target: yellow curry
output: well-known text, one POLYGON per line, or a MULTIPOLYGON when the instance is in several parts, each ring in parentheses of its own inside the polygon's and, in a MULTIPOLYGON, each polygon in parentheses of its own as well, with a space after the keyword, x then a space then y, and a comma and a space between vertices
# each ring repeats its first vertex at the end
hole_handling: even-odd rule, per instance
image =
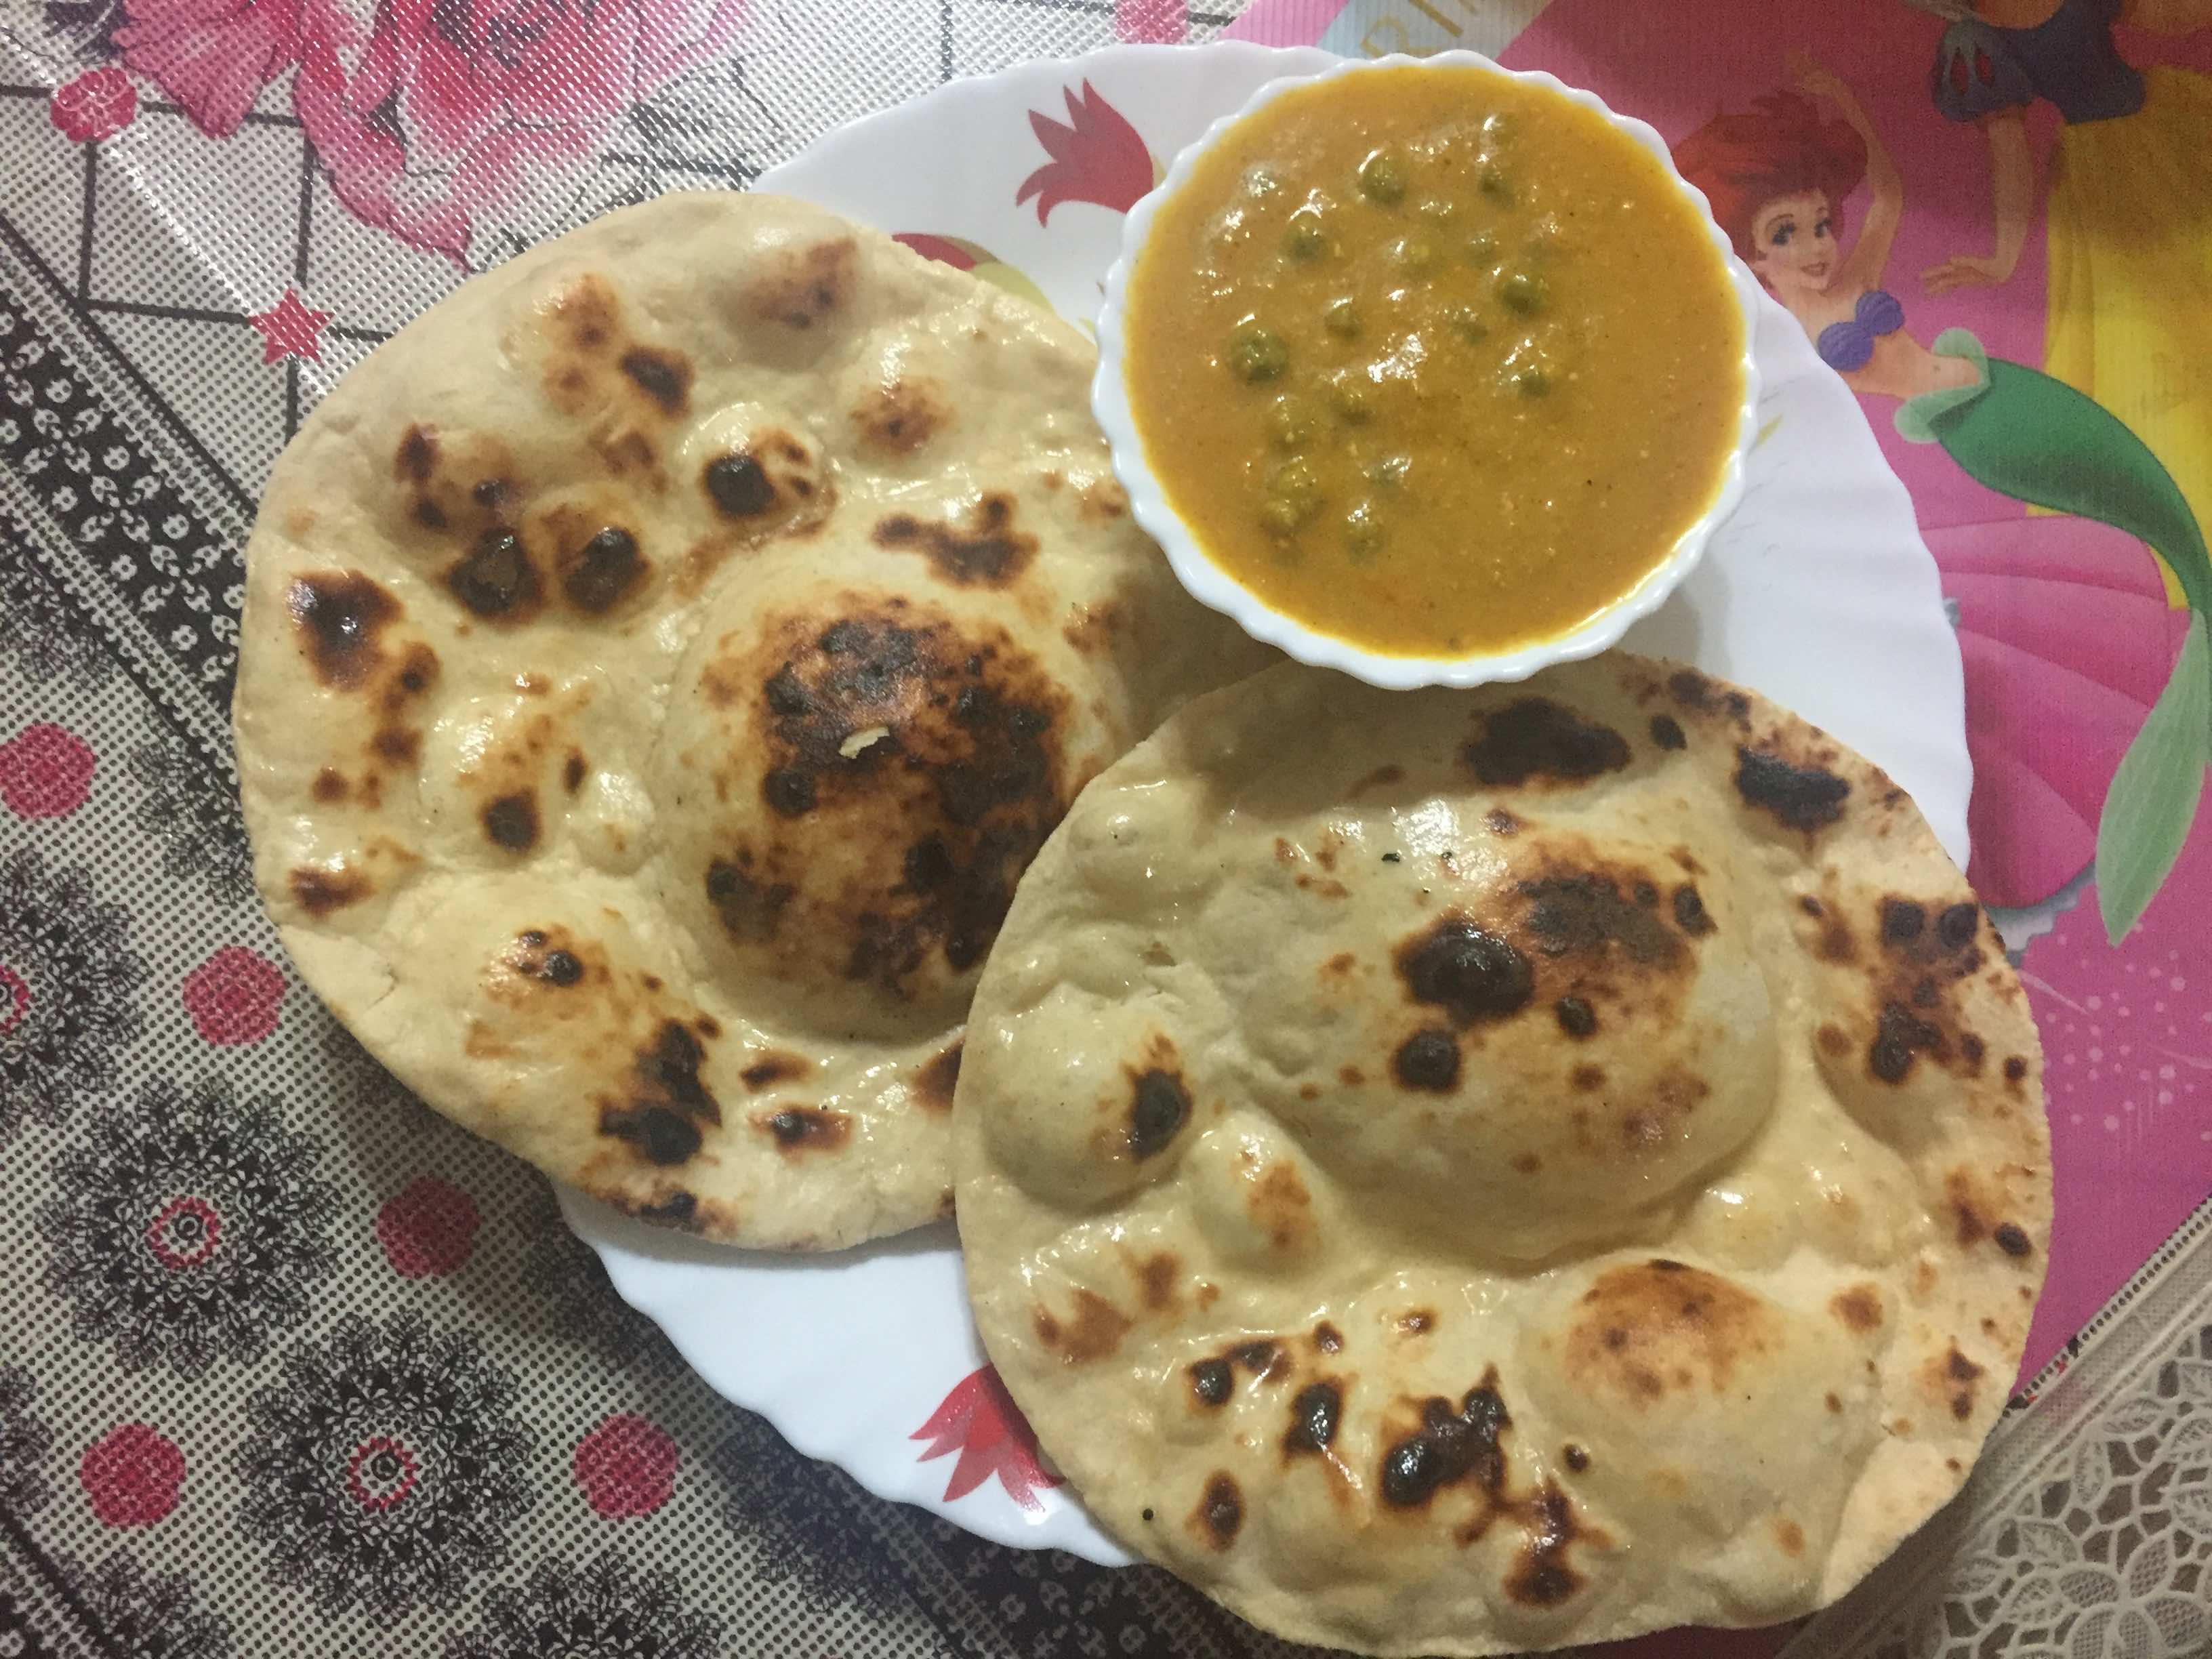
POLYGON ((1633 589, 1711 504, 1741 408, 1742 318, 1705 221, 1654 155, 1595 114, 1545 89, 1480 70, 1413 66, 1339 76, 1285 93, 1228 131, 1157 215, 1127 290, 1127 387, 1148 462, 1174 507, 1221 568, 1272 607, 1319 631, 1389 654, 1464 657, 1566 633, 1633 589))

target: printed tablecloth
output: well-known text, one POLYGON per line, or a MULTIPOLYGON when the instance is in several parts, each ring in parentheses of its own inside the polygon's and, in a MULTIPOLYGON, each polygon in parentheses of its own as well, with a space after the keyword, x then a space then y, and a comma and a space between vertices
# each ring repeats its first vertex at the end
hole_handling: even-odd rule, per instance
MULTIPOLYGON (((607 207, 676 186, 740 186, 830 126, 963 74, 1113 42, 1234 35, 1366 53, 1471 46, 1581 82, 1657 126, 1868 412, 1940 565, 1967 668, 1976 878, 2021 958, 2046 1044, 2059 1173, 2057 1236, 2024 1386, 1967 1493, 1845 1604, 1796 1631, 1792 1653, 2197 1655, 2212 1638, 2212 827, 2191 822, 2212 736, 2204 541, 2212 505, 2212 7, 2204 0, 1867 1, 1262 0, 1243 15, 1136 0, 0 0, 0 1655, 847 1656, 1285 1653, 1163 1574, 1006 1551, 865 1493, 698 1384, 563 1227, 543 1181, 410 1100, 298 984, 252 896, 226 727, 244 542, 258 483, 302 416, 355 361, 464 275, 607 207)), ((1653 1638, 1636 1654, 1773 1653, 1784 1632, 1653 1638)))

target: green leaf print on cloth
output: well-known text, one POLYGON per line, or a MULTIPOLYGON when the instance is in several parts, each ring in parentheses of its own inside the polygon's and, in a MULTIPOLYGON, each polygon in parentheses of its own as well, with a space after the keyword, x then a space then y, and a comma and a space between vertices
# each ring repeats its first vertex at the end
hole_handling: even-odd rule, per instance
POLYGON ((1926 392, 1904 402, 1893 417, 1899 434, 1913 443, 1938 443, 1971 477, 2014 500, 2111 525, 2140 538, 2166 562, 2193 614, 2182 651, 2166 686, 2114 771, 2100 817, 2094 865, 2101 914, 2110 940, 2118 945, 2154 897, 2180 853, 2201 799, 2207 767, 2212 765, 2212 566, 2200 526, 2166 467, 2128 427, 2093 399, 2036 369, 1989 356, 1972 333, 1952 327, 1936 337, 1932 350, 1975 365, 1976 383, 1926 392))
POLYGON ((2108 938, 2117 946, 2156 894, 2179 854, 2201 798, 2206 769, 2212 762, 2212 622, 2201 611, 2194 614, 2172 675, 2117 768, 2099 820, 2095 860, 2100 906, 2108 938))

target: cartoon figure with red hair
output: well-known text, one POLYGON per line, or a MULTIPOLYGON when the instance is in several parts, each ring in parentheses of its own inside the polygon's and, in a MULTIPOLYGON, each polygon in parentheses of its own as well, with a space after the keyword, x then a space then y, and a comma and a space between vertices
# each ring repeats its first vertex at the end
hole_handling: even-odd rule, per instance
MULTIPOLYGON (((1947 328, 1925 346, 1907 330, 1904 306, 1883 283, 1904 201, 1901 174, 1855 95, 1838 78, 1801 56, 1792 64, 1796 87, 1720 114, 1673 147, 1680 172, 1705 192, 1738 252, 1856 393, 1899 400, 1895 427, 1910 441, 1938 444, 1974 480, 2020 502, 2113 526, 2142 541, 2162 560, 2173 593, 2191 612, 2177 661, 2162 604, 2131 616, 2128 635, 2073 653, 2079 661, 2112 653, 2110 684, 2171 667, 2146 716, 2137 703, 2124 754, 2091 738, 2033 759, 2035 792, 2021 786, 2021 812, 2046 809, 2045 796, 2094 821, 2094 866, 2106 924, 2115 941, 2132 926, 2179 854, 2212 755, 2212 559, 2190 504, 2159 459, 2135 433, 2096 401, 2039 369, 1990 356, 1968 330, 1947 328), (1842 204, 1863 180, 1872 200, 1855 243, 1845 248, 1842 204)), ((2023 763, 1976 748, 1978 798, 2023 763)), ((1994 902, 2025 906, 2048 899, 2062 880, 2033 892, 1999 879, 1994 902)), ((2038 829, 2015 821, 1998 840, 2033 848, 2038 829)), ((2069 572, 2064 579, 2083 592, 2112 584, 2097 572, 2069 572)))

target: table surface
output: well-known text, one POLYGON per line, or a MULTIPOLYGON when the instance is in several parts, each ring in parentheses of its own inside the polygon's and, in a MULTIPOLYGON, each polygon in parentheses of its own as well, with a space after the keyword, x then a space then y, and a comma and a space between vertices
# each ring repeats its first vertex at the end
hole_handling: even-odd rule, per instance
MULTIPOLYGON (((409 1099, 298 984, 252 893, 226 721, 244 544, 259 481, 302 416, 352 363, 466 273, 609 206, 672 187, 740 186, 832 125, 961 75, 1126 40, 1243 36, 1366 52, 1471 45, 1591 84, 1675 140, 1715 110, 1785 85, 1789 48, 1812 45, 1899 138, 1910 185, 1953 210, 1906 220, 1891 285, 1936 325, 1972 325, 1996 356, 2044 361, 2045 261, 2087 149, 2030 112, 2048 192, 2010 282, 1943 301, 1909 273, 1990 233, 1986 158, 1926 110, 1943 22, 1904 9, 1841 21, 1813 0, 1717 0, 1666 15, 1582 0, 1265 0, 1212 10, 1167 0, 627 0, 444 9, 362 0, 0 0, 0 1258, 15 1265, 0 1290, 0 1659, 51 1655, 1245 1655, 1288 1652, 1153 1568, 1115 1571, 999 1547, 863 1492, 699 1384, 564 1228, 543 1179, 409 1099), (401 84, 441 50, 471 52, 466 95, 417 119, 401 84)), ((2024 1382, 1966 1494, 1845 1603, 1800 1630, 1650 1638, 1622 1654, 2195 1654, 2212 1632, 2212 836, 2199 824, 2133 936, 2106 943, 2088 870, 2040 890, 2032 858, 2081 826, 2033 817, 2018 793, 1978 795, 1976 880, 2018 887, 2008 926, 2049 1048, 2061 1202, 2052 1280, 2024 1382)), ((2037 518, 1890 429, 1892 405, 1866 399, 1959 609, 1980 781, 2015 763, 2007 741, 2073 751, 2064 711, 2127 680, 2089 641, 2017 648, 2071 593, 2134 592, 2159 682, 2189 613, 2167 605, 2138 543, 2080 520, 2037 518), (2049 672, 2072 675, 2039 728, 2049 672)), ((2206 349, 2156 337, 2182 425, 2161 449, 2192 501, 2212 499, 2206 349)), ((2123 35, 2131 61, 2212 69, 2212 31, 2172 45, 2123 35)), ((2212 258, 2184 238, 2178 280, 2212 298, 2212 258)), ((2080 763, 2108 777, 2118 750, 2091 734, 2080 763)))

